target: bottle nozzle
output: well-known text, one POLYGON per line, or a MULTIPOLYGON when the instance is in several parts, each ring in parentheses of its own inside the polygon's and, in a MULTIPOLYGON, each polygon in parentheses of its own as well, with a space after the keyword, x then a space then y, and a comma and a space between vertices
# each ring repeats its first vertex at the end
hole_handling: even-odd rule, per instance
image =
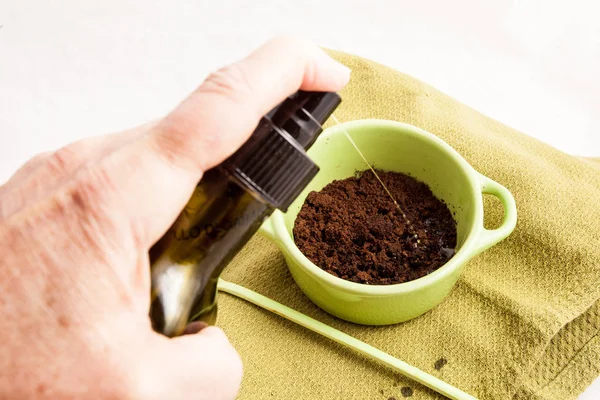
POLYGON ((275 126, 280 127, 292 136, 305 150, 309 149, 322 131, 322 126, 341 102, 340 96, 334 92, 316 92, 298 91, 283 102, 267 114, 275 126))

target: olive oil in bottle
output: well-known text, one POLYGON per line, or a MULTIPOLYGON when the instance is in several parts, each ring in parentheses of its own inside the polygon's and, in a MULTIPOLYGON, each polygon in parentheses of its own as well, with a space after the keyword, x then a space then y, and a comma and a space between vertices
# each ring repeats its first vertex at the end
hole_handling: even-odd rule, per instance
POLYGON ((150 250, 152 294, 151 299, 150 316, 154 330, 169 337, 181 335, 190 321, 203 321, 210 325, 215 324, 217 312, 217 281, 224 268, 255 233, 267 217, 276 209, 285 211, 318 172, 318 168, 305 153, 322 131, 322 125, 342 101, 336 93, 299 91, 287 99, 262 118, 248 141, 223 163, 205 173, 186 206, 168 231, 150 250))

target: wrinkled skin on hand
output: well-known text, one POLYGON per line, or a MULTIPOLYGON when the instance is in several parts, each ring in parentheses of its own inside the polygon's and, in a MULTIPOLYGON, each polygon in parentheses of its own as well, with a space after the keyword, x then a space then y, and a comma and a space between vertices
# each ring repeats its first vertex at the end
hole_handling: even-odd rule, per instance
POLYGON ((73 143, 55 152, 37 156, 22 167, 0 190, 0 310, 2 325, 0 331, 0 398, 31 399, 235 399, 242 376, 242 366, 238 355, 221 329, 191 327, 192 334, 170 339, 153 332, 149 319, 150 289, 148 250, 167 230, 185 204, 204 171, 218 164, 231 154, 248 138, 262 115, 299 88, 306 90, 337 91, 347 83, 350 72, 316 47, 296 38, 282 37, 273 40, 244 59, 213 74, 192 94, 164 118, 128 131, 73 143))

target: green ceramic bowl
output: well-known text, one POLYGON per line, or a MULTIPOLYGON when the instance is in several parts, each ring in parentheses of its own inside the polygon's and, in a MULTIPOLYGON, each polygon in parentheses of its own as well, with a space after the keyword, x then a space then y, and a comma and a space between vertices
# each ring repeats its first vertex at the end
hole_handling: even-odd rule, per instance
POLYGON ((309 151, 309 155, 321 168, 318 174, 285 214, 277 210, 263 225, 260 231, 277 244, 283 253, 292 276, 300 288, 314 303, 327 312, 342 319, 356 323, 370 325, 386 325, 410 320, 430 310, 446 297, 459 277, 466 263, 475 256, 501 241, 511 233, 516 225, 517 213, 514 198, 506 188, 475 171, 459 154, 443 141, 432 134, 410 125, 386 120, 357 120, 327 129, 309 151), (368 285, 350 282, 327 273, 308 260, 295 245, 292 232, 295 219, 309 192, 319 190, 332 181, 352 177, 357 170, 364 170, 368 168, 344 134, 342 128, 347 131, 370 162, 378 169, 406 173, 429 185, 434 194, 445 202, 454 214, 457 225, 457 252, 451 260, 434 272, 416 280, 394 285, 368 285), (500 200, 504 208, 504 220, 499 228, 491 230, 484 228, 483 193, 494 195, 500 200))

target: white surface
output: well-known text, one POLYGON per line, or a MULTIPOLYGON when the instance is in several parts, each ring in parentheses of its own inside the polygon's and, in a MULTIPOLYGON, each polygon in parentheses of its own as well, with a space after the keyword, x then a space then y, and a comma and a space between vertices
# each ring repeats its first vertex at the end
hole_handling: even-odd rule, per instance
MULTIPOLYGON (((204 0, 158 1, 126 0, 64 1, 0 0, 0 183, 22 163, 36 153, 85 137, 123 129, 162 115, 198 85, 211 70, 242 56, 276 33, 301 33, 325 46, 365 56, 416 76, 488 115, 570 153, 600 157, 600 40, 599 7, 594 0, 551 1, 529 0, 350 1, 305 0, 301 1, 204 0)), ((581 398, 587 400, 600 399, 600 381, 581 398)))

